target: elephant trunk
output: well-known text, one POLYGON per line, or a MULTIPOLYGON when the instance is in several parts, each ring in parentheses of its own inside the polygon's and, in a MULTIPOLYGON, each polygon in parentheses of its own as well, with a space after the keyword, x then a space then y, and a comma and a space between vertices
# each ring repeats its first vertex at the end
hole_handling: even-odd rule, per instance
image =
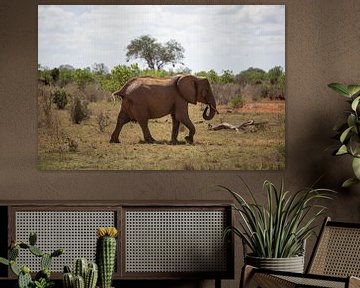
POLYGON ((203 113, 203 118, 208 121, 212 119, 214 117, 215 113, 219 113, 217 109, 216 108, 216 103, 213 95, 212 94, 210 98, 207 102, 208 105, 206 107, 203 113), (209 108, 210 106, 210 112, 208 112, 209 108))
POLYGON ((203 118, 207 121, 211 120, 215 115, 215 113, 219 114, 219 110, 218 112, 216 108, 216 103, 215 98, 211 90, 210 89, 210 93, 207 94, 205 98, 206 98, 206 103, 207 105, 203 113, 203 118), (210 108, 210 112, 208 112, 209 110, 209 106, 210 108))

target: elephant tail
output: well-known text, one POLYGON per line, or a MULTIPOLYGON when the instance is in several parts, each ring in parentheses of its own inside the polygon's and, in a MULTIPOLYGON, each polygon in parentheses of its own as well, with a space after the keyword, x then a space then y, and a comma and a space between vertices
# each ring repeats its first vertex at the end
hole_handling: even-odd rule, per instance
POLYGON ((112 97, 114 101, 118 98, 118 100, 121 96, 121 99, 124 99, 126 96, 128 92, 129 87, 138 79, 136 78, 132 78, 123 85, 121 89, 116 91, 112 93, 112 97))

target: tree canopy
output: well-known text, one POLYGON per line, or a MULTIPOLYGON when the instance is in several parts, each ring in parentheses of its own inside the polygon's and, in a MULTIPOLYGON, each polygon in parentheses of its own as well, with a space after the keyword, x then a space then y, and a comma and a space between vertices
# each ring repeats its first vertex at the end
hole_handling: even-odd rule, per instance
POLYGON ((144 35, 134 39, 133 39, 127 47, 127 52, 126 54, 128 62, 132 58, 145 60, 147 64, 149 69, 155 69, 159 70, 164 68, 164 66, 171 64, 174 68, 176 64, 184 64, 180 61, 184 58, 184 52, 185 50, 180 43, 173 39, 170 40, 163 44, 158 42, 156 39, 148 35, 144 35))

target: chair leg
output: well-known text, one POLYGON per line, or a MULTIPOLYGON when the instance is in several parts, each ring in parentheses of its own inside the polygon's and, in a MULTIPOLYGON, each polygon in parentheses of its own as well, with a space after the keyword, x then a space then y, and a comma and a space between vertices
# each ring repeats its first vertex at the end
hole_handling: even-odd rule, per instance
POLYGON ((249 265, 244 265, 244 267, 242 269, 241 277, 240 281, 239 288, 245 288, 249 285, 251 278, 251 277, 253 273, 254 267, 253 267, 249 265))

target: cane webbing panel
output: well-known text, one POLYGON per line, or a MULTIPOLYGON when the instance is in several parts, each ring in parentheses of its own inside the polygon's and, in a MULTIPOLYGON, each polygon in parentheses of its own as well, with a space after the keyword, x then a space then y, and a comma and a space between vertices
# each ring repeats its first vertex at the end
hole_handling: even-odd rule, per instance
MULTIPOLYGON (((62 272, 64 264, 72 267, 75 258, 84 257, 91 261, 95 261, 96 241, 96 228, 110 226, 115 226, 115 211, 16 211, 16 242, 24 241, 28 243, 29 232, 37 232, 37 246, 47 253, 50 253, 57 249, 62 248, 66 251, 64 254, 53 259, 50 269, 53 272, 62 272)), ((21 250, 18 259, 18 263, 28 265, 31 271, 40 271, 40 258, 33 255, 28 251, 21 250)))
POLYGON ((318 278, 308 278, 304 277, 304 278, 300 277, 290 276, 276 276, 282 279, 286 280, 297 285, 293 287, 320 287, 325 288, 323 287, 330 288, 344 288, 346 287, 345 282, 345 278, 343 282, 336 281, 326 280, 318 278))
POLYGON ((196 272, 221 272, 227 269, 225 244, 223 238, 223 232, 226 226, 226 217, 224 211, 186 210, 137 210, 125 212, 125 272, 196 272))
POLYGON ((318 246, 314 260, 309 272, 315 274, 337 276, 353 276, 360 277, 360 229, 347 227, 338 227, 326 226, 323 232, 321 241, 318 246))

